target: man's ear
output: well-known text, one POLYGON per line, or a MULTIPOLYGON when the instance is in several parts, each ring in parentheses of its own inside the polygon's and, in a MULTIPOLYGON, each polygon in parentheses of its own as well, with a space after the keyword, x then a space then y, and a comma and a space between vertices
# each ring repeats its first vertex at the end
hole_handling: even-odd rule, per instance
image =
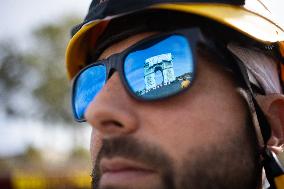
POLYGON ((271 136, 268 142, 268 147, 276 153, 283 152, 284 138, 284 95, 280 94, 273 94, 269 95, 257 95, 256 99, 263 112, 266 116, 271 128, 271 136))

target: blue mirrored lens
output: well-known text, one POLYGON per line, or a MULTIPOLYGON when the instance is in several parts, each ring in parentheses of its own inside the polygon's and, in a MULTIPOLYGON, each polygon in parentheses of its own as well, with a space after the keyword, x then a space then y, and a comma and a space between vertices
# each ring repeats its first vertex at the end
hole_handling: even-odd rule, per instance
POLYGON ((73 95, 73 100, 72 98, 73 105, 73 109, 76 119, 81 120, 84 118, 84 114, 88 106, 93 99, 100 90, 101 90, 105 83, 106 79, 106 70, 105 66, 101 65, 97 65, 99 66, 93 66, 88 68, 81 73, 76 80, 74 84, 73 95))
POLYGON ((166 97, 177 93, 189 87, 193 80, 194 76, 195 68, 193 55, 191 47, 186 37, 179 35, 172 35, 143 50, 136 51, 131 53, 125 58, 124 65, 125 76, 129 86, 134 93, 144 99, 152 100, 166 97))

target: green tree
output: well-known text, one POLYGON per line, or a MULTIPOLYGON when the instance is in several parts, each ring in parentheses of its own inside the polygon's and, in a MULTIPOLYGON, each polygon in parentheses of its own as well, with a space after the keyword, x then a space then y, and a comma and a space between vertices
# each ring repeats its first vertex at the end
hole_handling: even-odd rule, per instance
POLYGON ((70 112, 70 85, 68 80, 67 82, 65 67, 65 51, 70 35, 70 28, 80 21, 75 17, 66 17, 55 23, 47 23, 38 28, 33 31, 28 49, 22 51, 17 48, 17 43, 12 41, 0 43, 0 96, 2 106, 0 110, 7 116, 20 117, 32 117, 35 119, 40 119, 51 122, 56 122, 73 123, 73 119, 70 112))
POLYGON ((26 64, 24 60, 24 56, 13 42, 14 41, 8 41, 10 42, 5 41, 0 44, 0 86, 1 110, 8 116, 25 116, 27 111, 21 111, 22 107, 17 106, 17 100, 20 95, 26 95, 27 91, 25 88, 25 79, 26 75, 30 75, 29 73, 34 69, 30 64, 26 64))

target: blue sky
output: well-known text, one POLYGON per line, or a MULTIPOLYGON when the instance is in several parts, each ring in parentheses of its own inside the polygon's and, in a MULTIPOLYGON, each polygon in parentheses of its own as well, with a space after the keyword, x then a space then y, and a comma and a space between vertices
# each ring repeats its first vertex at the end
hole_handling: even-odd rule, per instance
POLYGON ((78 78, 76 82, 76 86, 78 86, 75 91, 75 105, 77 116, 82 117, 88 105, 93 99, 94 96, 99 92, 103 85, 106 77, 106 71, 105 66, 100 65, 98 66, 90 67, 90 68, 81 73, 79 78, 78 78), (99 82, 102 85, 98 85, 99 82))

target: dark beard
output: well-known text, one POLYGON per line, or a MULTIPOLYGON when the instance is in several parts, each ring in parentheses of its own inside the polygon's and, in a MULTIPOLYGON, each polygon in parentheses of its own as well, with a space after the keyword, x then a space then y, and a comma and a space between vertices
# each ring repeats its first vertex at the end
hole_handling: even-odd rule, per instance
POLYGON ((111 158, 115 156, 124 157, 135 161, 140 162, 152 168, 161 172, 162 185, 155 189, 174 189, 173 176, 172 162, 164 152, 159 148, 155 147, 152 145, 146 145, 137 141, 137 140, 132 137, 122 137, 120 138, 116 138, 109 140, 103 140, 103 144, 99 153, 96 160, 95 166, 92 173, 92 181, 93 189, 116 189, 113 187, 108 187, 100 188, 99 183, 101 175, 100 174, 101 172, 99 167, 99 163, 103 157, 107 158, 111 158))
POLYGON ((161 148, 142 142, 137 141, 135 138, 127 136, 119 138, 115 138, 103 141, 103 145, 98 155, 92 174, 92 179, 93 189, 121 189, 123 188, 111 187, 100 188, 99 183, 101 175, 100 174, 99 163, 102 157, 110 158, 116 156, 128 158, 145 164, 157 170, 161 173, 161 184, 154 189, 256 189, 260 180, 261 169, 259 157, 256 147, 256 139, 251 124, 247 124, 246 131, 245 129, 243 135, 231 136, 228 143, 216 145, 212 144, 193 150, 188 150, 188 157, 182 158, 181 167, 179 170, 174 170, 174 166, 173 162, 161 148))

